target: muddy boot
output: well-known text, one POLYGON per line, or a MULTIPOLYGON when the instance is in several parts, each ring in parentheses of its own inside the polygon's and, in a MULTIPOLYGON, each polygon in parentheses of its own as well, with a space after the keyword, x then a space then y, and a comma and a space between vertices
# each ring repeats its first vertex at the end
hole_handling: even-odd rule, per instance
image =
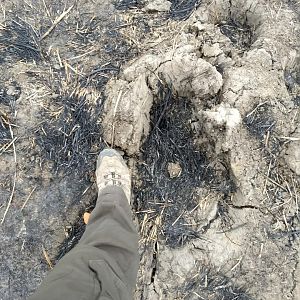
POLYGON ((66 255, 55 267, 44 281, 38 290, 30 299, 35 300, 61 300, 81 299, 98 300, 110 299, 119 300, 128 300, 133 298, 132 294, 135 287, 139 262, 138 249, 138 235, 132 220, 130 203, 131 193, 131 180, 129 171, 121 156, 115 150, 105 149, 99 156, 96 173, 97 183, 99 190, 97 204, 92 213, 85 231, 77 246, 66 255))
MULTIPOLYGON (((98 158, 97 165, 96 176, 97 180, 98 192, 99 194, 106 186, 117 186, 121 187, 126 195, 129 204, 131 204, 131 179, 130 172, 123 159, 120 154, 116 151, 112 149, 104 149, 100 154, 98 158)), ((83 217, 84 223, 88 224, 91 214, 86 212, 83 217)))
POLYGON ((96 174, 98 190, 100 194, 103 189, 108 186, 118 186, 122 188, 130 205, 131 201, 131 177, 130 172, 125 162, 121 156, 116 150, 110 149, 104 149, 100 154, 98 158, 96 174))

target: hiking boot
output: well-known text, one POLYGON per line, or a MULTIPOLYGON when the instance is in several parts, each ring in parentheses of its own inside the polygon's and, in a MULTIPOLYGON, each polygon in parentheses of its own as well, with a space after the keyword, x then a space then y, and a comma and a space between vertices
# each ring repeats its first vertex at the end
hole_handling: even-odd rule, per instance
POLYGON ((120 154, 116 150, 112 149, 104 149, 100 154, 98 158, 97 164, 96 175, 96 180, 99 192, 100 193, 105 187, 112 186, 118 186, 122 188, 126 196, 129 203, 131 203, 131 177, 130 172, 125 162, 120 154))

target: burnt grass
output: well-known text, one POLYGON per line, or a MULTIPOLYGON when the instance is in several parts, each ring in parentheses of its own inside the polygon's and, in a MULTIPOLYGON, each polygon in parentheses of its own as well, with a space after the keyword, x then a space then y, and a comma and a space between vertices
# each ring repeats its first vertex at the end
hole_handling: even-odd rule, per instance
MULTIPOLYGON (((282 150, 284 143, 277 138, 278 135, 276 131, 276 122, 272 114, 271 107, 267 104, 263 104, 254 108, 243 120, 249 132, 259 140, 264 157, 268 165, 268 178, 271 179, 274 183, 268 182, 266 185, 266 189, 268 193, 268 211, 271 206, 273 219, 275 223, 280 215, 288 213, 282 211, 283 204, 286 202, 286 198, 292 193, 297 193, 298 188, 297 183, 287 187, 286 185, 293 175, 280 164, 278 158, 282 150), (266 143, 267 135, 268 137, 268 142, 266 143), (275 182, 278 186, 274 186, 275 182)), ((267 230, 269 238, 273 240, 277 240, 281 238, 287 238, 287 246, 292 247, 294 242, 300 237, 299 223, 300 221, 298 208, 295 213, 289 214, 285 217, 285 222, 289 225, 289 229, 275 233, 267 230)))
MULTIPOLYGON (((182 216, 186 212, 192 210, 197 204, 196 188, 207 185, 211 188, 224 192, 224 199, 234 190, 234 184, 230 181, 230 176, 227 170, 222 173, 217 175, 214 169, 208 166, 209 162, 206 156, 205 149, 200 150, 195 146, 194 141, 195 135, 191 127, 191 120, 193 113, 193 109, 192 105, 188 99, 179 98, 172 94, 171 88, 159 84, 160 92, 152 109, 151 116, 152 129, 148 137, 142 147, 142 157, 143 163, 139 165, 139 177, 142 182, 141 186, 134 188, 136 211, 145 211, 149 210, 154 211, 158 214, 162 213, 162 230, 165 241, 171 247, 176 247, 181 246, 191 239, 195 238, 199 238, 199 233, 192 230, 185 224, 187 223, 182 216), (170 178, 168 171, 168 163, 178 163, 182 169, 181 176, 174 178, 170 178)), ((144 214, 138 214, 142 220, 144 214)))
POLYGON ((270 110, 268 106, 268 105, 265 104, 258 107, 255 107, 252 111, 253 113, 250 112, 244 119, 244 122, 250 132, 254 135, 261 140, 262 138, 263 140, 268 131, 272 131, 273 130, 275 125, 275 121, 273 117, 272 118, 270 110))
POLYGON ((254 300, 247 292, 246 288, 238 286, 233 282, 233 278, 228 278, 226 275, 219 271, 216 271, 214 267, 210 264, 205 264, 201 263, 198 272, 191 277, 187 279, 185 284, 182 287, 182 292, 185 296, 185 298, 190 295, 191 296, 197 294, 201 299, 224 300, 254 300))
POLYGON ((298 86, 300 83, 300 72, 299 70, 295 70, 291 71, 287 70, 284 72, 284 76, 285 84, 289 92, 292 93, 296 86, 298 86))
MULTIPOLYGON (((43 125, 36 133, 37 141, 45 158, 53 162, 56 172, 62 171, 67 174, 74 172, 87 178, 91 177, 91 170, 94 170, 97 155, 104 148, 104 144, 102 140, 102 131, 100 121, 102 106, 105 100, 104 91, 105 86, 111 77, 116 76, 120 70, 120 66, 137 55, 137 51, 135 47, 128 44, 125 39, 120 36, 119 29, 122 24, 117 21, 112 23, 106 24, 104 32, 103 30, 101 20, 96 18, 89 22, 85 22, 80 19, 81 30, 72 37, 75 44, 79 43, 85 45, 92 43, 96 43, 100 36, 103 40, 104 61, 100 64, 94 65, 87 71, 85 75, 79 78, 72 78, 72 85, 75 85, 76 92, 70 91, 66 91, 62 87, 64 82, 68 76, 63 68, 59 70, 54 70, 51 78, 45 79, 45 83, 58 97, 51 99, 51 102, 57 107, 62 107, 62 111, 58 118, 54 118, 46 111, 44 115, 44 121, 43 125), (94 89, 98 91, 101 96, 97 99, 93 99, 94 104, 88 102, 85 95, 80 92, 85 89, 94 89)), ((35 74, 29 74, 28 75, 35 76, 35 74)))
POLYGON ((188 19, 195 9, 197 9, 200 5, 202 1, 200 0, 188 0, 184 1, 180 0, 171 0, 170 2, 172 3, 171 8, 169 15, 172 19, 179 20, 184 20, 188 19))
MULTIPOLYGON (((191 210, 197 205, 195 188, 208 184, 211 188, 224 192, 224 200, 235 188, 228 171, 217 175, 213 169, 208 166, 208 161, 205 154, 205 149, 201 152, 193 145, 194 134, 191 128, 192 106, 189 100, 176 97, 167 86, 160 85, 160 92, 155 104, 152 109, 151 114, 152 130, 142 147, 143 164, 139 166, 139 177, 142 181, 142 185, 134 185, 134 191, 135 198, 134 207, 137 212, 149 209, 154 209, 158 215, 164 210, 163 219, 163 234, 167 244, 172 247, 177 247, 181 246, 191 239, 199 237, 199 233, 192 230, 185 224, 184 218, 179 218, 175 225, 171 225, 184 211, 191 210), (171 179, 166 168, 169 162, 179 163, 182 168, 182 174, 177 178, 171 179)), ((49 145, 48 155, 52 155, 51 160, 57 160, 56 167, 63 166, 64 171, 69 164, 69 168, 73 173, 76 167, 84 172, 89 167, 93 169, 83 158, 81 154, 85 156, 94 138, 101 140, 100 135, 91 134, 98 128, 91 129, 89 124, 85 133, 85 123, 81 123, 82 131, 78 132, 79 140, 82 133, 84 142, 91 135, 85 148, 78 152, 73 149, 75 133, 67 137, 58 130, 62 125, 67 132, 80 121, 91 120, 91 116, 84 104, 85 99, 69 99, 65 102, 73 104, 70 108, 69 104, 65 108, 65 112, 54 126, 46 128, 47 137, 43 135, 43 139, 47 138, 47 145, 43 144, 44 149, 49 145), (65 123, 66 120, 74 120, 69 124, 65 123), (71 114, 71 118, 66 118, 66 114, 71 114), (83 165, 78 168, 79 161, 83 165), (50 142, 54 138, 54 143, 50 142), (82 113, 81 117, 77 118, 82 113)), ((78 243, 85 229, 82 216, 84 212, 92 210, 97 200, 97 193, 94 186, 89 197, 89 205, 81 210, 76 221, 68 227, 68 236, 58 249, 56 260, 60 259, 78 243)), ((223 216, 223 205, 220 203, 218 215, 223 216)), ((142 220, 142 214, 139 215, 142 220)))
MULTIPOLYGON (((178 0, 170 0, 171 4, 171 8, 169 12, 167 12, 166 17, 169 18, 176 20, 184 20, 188 19, 195 9, 197 9, 200 5, 202 1, 200 0, 184 0, 186 1, 178 0)), ((113 3, 115 3, 115 7, 120 10, 135 9, 140 9, 144 7, 145 5, 145 1, 143 0, 118 0, 113 3)))
POLYGON ((146 1, 140 0, 116 0, 115 2, 114 0, 115 7, 120 10, 134 9, 138 8, 142 8, 144 6, 145 2, 146 1))
POLYGON ((243 24, 231 18, 227 21, 223 23, 219 24, 219 26, 221 33, 228 37, 231 41, 237 47, 242 50, 246 50, 250 49, 254 39, 253 28, 246 24, 247 23, 243 24))
MULTIPOLYGON (((69 37, 76 44, 87 46, 93 43, 98 44, 100 37, 103 54, 103 61, 99 64, 93 66, 86 72, 85 76, 71 78, 70 86, 67 90, 63 87, 67 77, 64 68, 60 69, 53 68, 53 73, 47 78, 42 77, 35 73, 27 74, 42 82, 51 89, 56 96, 50 99, 51 106, 61 110, 58 116, 46 110, 42 116, 43 121, 35 133, 36 141, 40 148, 43 159, 53 163, 53 172, 68 175, 73 174, 82 179, 85 185, 89 185, 93 177, 98 154, 105 146, 102 136, 101 120, 102 106, 105 100, 104 91, 105 86, 111 77, 116 76, 120 70, 120 66, 137 55, 137 50, 135 46, 129 44, 122 36, 119 31, 124 24, 116 20, 102 20, 98 18, 87 21, 81 14, 78 21, 81 29, 69 37), (87 98, 83 90, 94 89, 98 91, 100 96, 91 103, 87 98)), ((97 201, 97 192, 94 191, 85 201, 85 196, 81 197, 80 201, 85 204, 89 203, 86 207, 82 207, 78 213, 78 217, 66 226, 67 237, 58 248, 55 260, 59 260, 78 243, 85 230, 85 225, 82 218, 84 211, 91 211, 97 201)), ((77 25, 70 23, 70 30, 77 25)))
POLYGON ((297 96, 292 99, 295 105, 299 107, 300 107, 300 96, 297 96))
POLYGON ((8 126, 2 121, 2 117, 0 120, 0 147, 4 146, 7 143, 11 140, 11 137, 10 132, 8 126))
POLYGON ((249 132, 253 135, 260 141, 264 148, 270 154, 275 156, 279 153, 280 145, 279 141, 276 137, 275 131, 276 127, 276 122, 272 114, 271 109, 268 104, 264 104, 253 108, 252 112, 251 112, 245 117, 243 121, 247 128, 249 132), (270 136, 269 140, 268 147, 265 146, 265 139, 268 134, 270 136))
POLYGON ((42 150, 45 157, 54 162, 54 168, 56 172, 63 170, 66 175, 74 172, 82 176, 86 174, 89 170, 93 170, 97 155, 102 144, 101 133, 101 128, 99 122, 101 107, 101 99, 97 99, 96 107, 94 108, 89 104, 85 95, 71 94, 62 94, 56 100, 58 104, 63 104, 62 111, 57 119, 48 117, 47 120, 38 131, 35 139, 42 150))
POLYGON ((19 85, 15 82, 12 82, 10 86, 13 90, 12 92, 9 92, 7 87, 3 86, 0 85, 0 147, 10 142, 11 140, 11 134, 10 132, 8 123, 13 120, 16 104, 16 102, 19 98, 21 94, 21 89, 19 85), (1 106, 3 106, 4 110, 5 110, 5 114, 1 112, 1 106))
POLYGON ((2 104, 11 108, 11 110, 14 110, 16 102, 19 98, 21 94, 21 88, 18 84, 18 83, 14 81, 10 85, 10 87, 14 89, 13 93, 11 93, 9 92, 7 87, 3 86, 0 85, 0 104, 2 104))
POLYGON ((8 21, 4 29, 0 31, 0 63, 8 59, 18 59, 28 61, 41 61, 42 57, 38 33, 27 23, 15 16, 13 20, 8 21))

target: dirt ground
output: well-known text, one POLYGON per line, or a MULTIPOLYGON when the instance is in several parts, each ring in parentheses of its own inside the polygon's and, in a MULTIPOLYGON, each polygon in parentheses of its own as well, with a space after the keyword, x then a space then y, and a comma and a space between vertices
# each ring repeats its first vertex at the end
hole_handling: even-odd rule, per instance
POLYGON ((134 185, 134 219, 139 229, 141 262, 134 299, 277 300, 300 300, 300 218, 299 214, 300 178, 300 2, 295 0, 188 0, 184 1, 94 0, 57 1, 49 0, 5 0, 0 3, 0 237, 0 299, 26 299, 36 288, 56 262, 76 244, 84 229, 82 215, 93 208, 97 195, 94 179, 95 163, 98 154, 107 145, 117 148, 124 156, 132 170, 134 185))

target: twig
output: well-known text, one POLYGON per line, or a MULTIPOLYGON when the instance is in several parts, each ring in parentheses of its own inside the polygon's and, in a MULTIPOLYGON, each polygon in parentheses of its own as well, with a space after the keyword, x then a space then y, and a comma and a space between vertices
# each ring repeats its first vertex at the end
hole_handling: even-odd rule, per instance
POLYGON ((53 269, 53 265, 46 250, 42 244, 42 248, 43 254, 47 263, 51 269, 53 269))
POLYGON ((90 54, 91 53, 96 51, 98 49, 93 48, 93 49, 83 54, 76 56, 66 59, 66 60, 70 61, 68 60, 73 60, 78 59, 90 54))
POLYGON ((246 116, 246 118, 250 117, 253 113, 255 113, 258 108, 266 104, 267 103, 269 102, 267 101, 264 102, 259 104, 246 116))
POLYGON ((176 219, 172 224, 173 227, 183 215, 185 212, 184 210, 176 219))
POLYGON ((55 28, 64 18, 72 9, 74 6, 73 4, 68 10, 63 12, 58 18, 56 18, 52 25, 46 33, 41 37, 40 41, 44 40, 55 28))
POLYGON ((204 298, 197 293, 198 292, 193 291, 192 293, 198 297, 199 298, 203 300, 205 300, 205 298, 204 298))
POLYGON ((112 133, 111 142, 112 147, 114 147, 115 130, 115 118, 119 103, 121 99, 122 95, 122 90, 120 90, 116 103, 114 108, 113 115, 112 133))
POLYGON ((282 136, 279 138, 284 139, 291 141, 300 141, 300 137, 288 137, 282 136))
POLYGON ((87 74, 85 74, 79 71, 74 68, 69 64, 66 62, 64 62, 65 66, 65 69, 69 68, 70 69, 77 75, 81 76, 82 77, 83 77, 87 74))
POLYGON ((6 216, 11 205, 14 194, 16 182, 16 173, 15 171, 13 185, 10 197, 5 211, 3 217, 1 221, 1 226, 4 223, 6 216))
POLYGON ((294 180, 294 179, 292 176, 293 188, 295 196, 296 211, 297 217, 299 213, 298 199, 297 190, 294 180))
POLYGON ((87 191, 91 188, 93 184, 90 185, 86 188, 82 194, 82 196, 86 194, 87 191))
POLYGON ((61 69, 63 66, 63 64, 59 53, 59 49, 57 49, 56 53, 57 51, 57 55, 58 59, 61 69))
POLYGON ((267 174, 266 177, 263 191, 263 195, 266 193, 267 189, 268 178, 269 178, 271 167, 272 162, 270 161, 267 174))
POLYGON ((7 144, 2 146, 0 150, 0 155, 6 151, 12 144, 15 144, 13 143, 17 140, 16 136, 12 141, 7 144))
POLYGON ((49 11, 45 2, 45 0, 43 0, 43 3, 45 7, 46 12, 51 22, 52 23, 53 23, 50 12, 49 11))
MULTIPOLYGON (((10 197, 5 211, 3 217, 1 221, 1 226, 4 223, 5 219, 12 202, 15 190, 17 174, 16 169, 16 165, 17 161, 16 156, 16 151, 15 144, 14 142, 12 143, 13 147, 14 154, 15 170, 13 184, 13 185, 10 197)), ((9 124, 10 133, 11 135, 12 141, 14 141, 14 136, 11 125, 9 124)))
POLYGON ((268 182, 269 181, 278 187, 285 191, 287 191, 286 188, 281 185, 275 181, 270 178, 267 178, 268 182))
POLYGON ((38 187, 34 187, 26 199, 24 203, 21 208, 21 212, 23 210, 31 196, 36 189, 38 187))
MULTIPOLYGON (((14 158, 15 166, 15 170, 16 168, 17 159, 16 156, 16 152, 15 143, 13 142, 12 146, 13 145, 14 158)), ((14 135, 12 129, 11 124, 9 124, 9 127, 12 140, 14 140, 14 135)))
POLYGON ((234 271, 238 266, 241 262, 243 258, 243 256, 241 256, 238 260, 238 262, 231 268, 230 272, 234 271))

